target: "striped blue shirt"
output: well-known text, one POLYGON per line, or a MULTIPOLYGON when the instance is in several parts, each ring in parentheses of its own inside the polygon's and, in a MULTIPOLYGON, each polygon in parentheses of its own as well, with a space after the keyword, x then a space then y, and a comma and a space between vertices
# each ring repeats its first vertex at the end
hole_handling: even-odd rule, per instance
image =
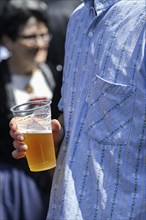
POLYGON ((65 133, 57 163, 53 184, 49 209, 47 219, 54 220, 146 220, 146 74, 145 23, 146 7, 145 0, 85 0, 74 12, 69 22, 67 33, 65 49, 66 51, 62 93, 62 97, 59 104, 59 108, 64 112, 65 133))

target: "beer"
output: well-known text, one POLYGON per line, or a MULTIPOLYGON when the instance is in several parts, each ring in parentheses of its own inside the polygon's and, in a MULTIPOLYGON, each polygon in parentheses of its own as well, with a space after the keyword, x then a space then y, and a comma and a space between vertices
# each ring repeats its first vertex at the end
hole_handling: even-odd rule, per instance
POLYGON ((24 143, 26 143, 28 147, 28 149, 26 152, 26 157, 31 171, 40 171, 50 169, 56 166, 56 162, 55 151, 54 146, 52 133, 43 133, 42 130, 39 134, 37 130, 36 132, 28 133, 23 133, 24 135, 24 143))
POLYGON ((51 101, 49 100, 34 100, 36 101, 31 101, 14 106, 11 109, 16 120, 20 132, 24 134, 24 143, 28 145, 28 149, 26 152, 26 156, 30 170, 33 171, 41 171, 45 170, 50 169, 56 166, 56 162, 54 146, 52 133, 51 120, 51 101))

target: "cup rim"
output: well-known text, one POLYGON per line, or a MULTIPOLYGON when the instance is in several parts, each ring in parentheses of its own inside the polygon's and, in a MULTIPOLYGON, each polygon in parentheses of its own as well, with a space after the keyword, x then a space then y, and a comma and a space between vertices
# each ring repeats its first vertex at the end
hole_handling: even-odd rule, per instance
POLYGON ((10 108, 10 111, 14 113, 28 112, 32 110, 32 108, 23 110, 17 110, 22 106, 26 106, 24 105, 39 103, 39 102, 43 104, 44 102, 44 105, 43 106, 39 106, 34 109, 36 110, 41 109, 43 107, 48 105, 49 103, 49 106, 52 102, 52 101, 48 99, 49 100, 43 100, 37 99, 39 100, 35 100, 26 102, 19 104, 16 105, 10 108))

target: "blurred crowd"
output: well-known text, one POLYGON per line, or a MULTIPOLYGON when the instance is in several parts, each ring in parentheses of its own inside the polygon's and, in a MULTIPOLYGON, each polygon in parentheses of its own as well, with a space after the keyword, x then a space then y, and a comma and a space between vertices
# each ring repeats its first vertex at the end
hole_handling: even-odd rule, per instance
POLYGON ((52 118, 58 118, 60 114, 57 106, 61 95, 62 75, 64 60, 64 47, 67 24, 70 16, 73 11, 81 2, 80 0, 1 0, 0 3, 0 128, 1 132, 0 137, 0 220, 24 220, 42 220, 46 218, 47 210, 49 201, 49 197, 53 174, 54 170, 40 172, 34 173, 30 172, 26 160, 21 158, 21 162, 13 159, 11 153, 13 149, 12 144, 12 140, 9 134, 9 122, 12 117, 12 114, 9 109, 14 105, 25 101, 37 99, 52 99, 52 118))

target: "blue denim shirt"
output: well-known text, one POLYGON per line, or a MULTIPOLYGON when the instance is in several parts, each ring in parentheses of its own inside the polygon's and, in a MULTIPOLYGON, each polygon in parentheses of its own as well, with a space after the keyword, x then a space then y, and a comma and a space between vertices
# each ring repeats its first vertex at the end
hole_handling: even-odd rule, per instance
POLYGON ((68 26, 65 50, 66 50, 64 74, 62 92, 62 98, 59 104, 60 110, 64 111, 65 135, 58 159, 52 190, 51 197, 50 206, 47 219, 56 220, 127 220, 131 219, 138 220, 142 220, 146 219, 146 67, 145 44, 145 0, 134 0, 108 1, 98 0, 92 1, 87 0, 76 9, 71 18, 68 26), (100 10, 97 9, 99 4, 100 10))

